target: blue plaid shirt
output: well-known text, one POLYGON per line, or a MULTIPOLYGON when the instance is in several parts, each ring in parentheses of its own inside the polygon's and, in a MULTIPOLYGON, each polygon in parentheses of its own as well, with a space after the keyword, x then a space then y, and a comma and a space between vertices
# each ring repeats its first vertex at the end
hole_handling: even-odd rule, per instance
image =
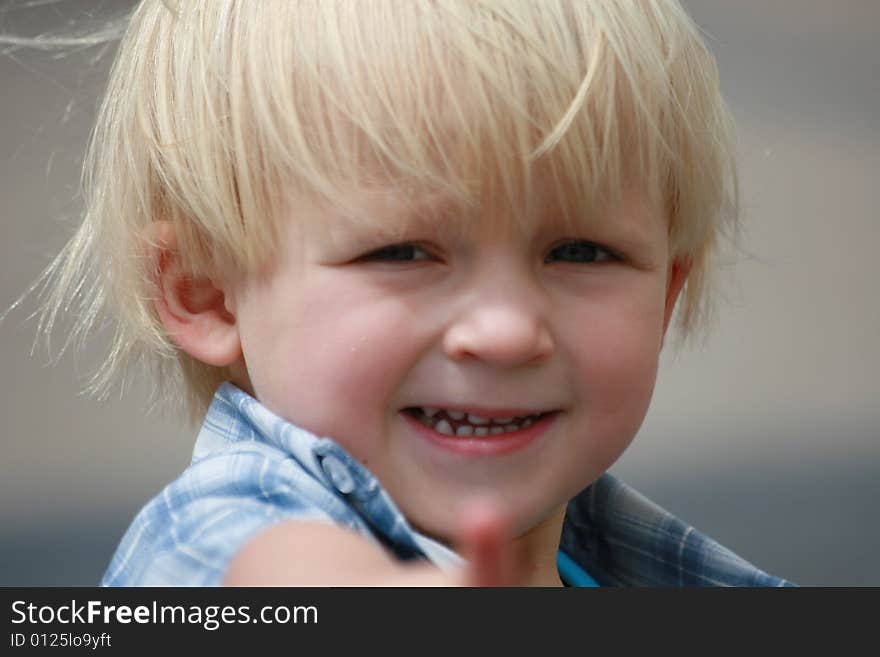
MULTIPOLYGON (((141 510, 122 540, 101 582, 106 586, 202 586, 219 584, 232 557, 258 532, 275 523, 292 519, 325 522, 348 527, 391 551, 403 560, 428 558, 442 568, 460 566, 461 558, 443 545, 413 530, 374 476, 333 441, 317 437, 279 418, 247 394, 227 382, 218 389, 197 439, 191 465, 141 510)), ((559 549, 601 585, 646 586, 782 586, 790 583, 761 571, 660 508, 607 473, 569 502, 559 549)))

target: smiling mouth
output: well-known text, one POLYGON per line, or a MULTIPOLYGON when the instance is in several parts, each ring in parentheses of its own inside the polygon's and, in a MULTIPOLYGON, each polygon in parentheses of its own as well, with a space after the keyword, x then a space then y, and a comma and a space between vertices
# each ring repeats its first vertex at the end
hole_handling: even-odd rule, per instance
POLYGON ((501 436, 526 429, 545 417, 553 413, 548 412, 522 416, 517 416, 486 418, 463 412, 425 407, 409 407, 402 411, 423 425, 445 436, 470 437, 488 437, 501 436))

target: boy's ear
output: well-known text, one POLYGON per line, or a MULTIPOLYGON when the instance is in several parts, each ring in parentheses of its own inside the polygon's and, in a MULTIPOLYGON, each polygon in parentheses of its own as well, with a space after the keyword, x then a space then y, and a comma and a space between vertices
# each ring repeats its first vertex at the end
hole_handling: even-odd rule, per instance
POLYGON ((689 259, 681 258, 672 261, 667 278, 667 284, 664 317, 663 336, 665 337, 676 303, 690 272, 692 264, 689 259))
POLYGON ((153 274, 154 303, 157 313, 169 336, 180 348, 196 359, 206 364, 220 367, 231 365, 241 358, 241 345, 235 317, 227 310, 224 290, 217 282, 206 276, 201 277, 188 274, 182 264, 178 250, 176 233, 172 224, 167 221, 156 221, 149 225, 143 234, 153 274))

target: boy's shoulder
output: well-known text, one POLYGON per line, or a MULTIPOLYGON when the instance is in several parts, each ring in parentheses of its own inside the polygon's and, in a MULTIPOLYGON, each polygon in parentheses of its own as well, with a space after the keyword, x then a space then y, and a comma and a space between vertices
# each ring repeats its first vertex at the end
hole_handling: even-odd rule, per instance
POLYGON ((560 547, 583 565, 602 585, 664 587, 715 587, 720 586, 765 587, 794 586, 791 582, 766 573, 659 506, 611 474, 606 473, 570 501, 567 508, 560 547))
POLYGON ((428 555, 435 561, 457 562, 456 554, 412 530, 375 478, 334 441, 316 436, 281 419, 244 392, 230 384, 223 384, 217 391, 196 440, 191 464, 140 511, 122 539, 102 580, 104 586, 206 586, 219 584, 233 556, 257 533, 283 521, 294 520, 326 523, 350 529, 392 550, 401 559, 413 559, 428 555))

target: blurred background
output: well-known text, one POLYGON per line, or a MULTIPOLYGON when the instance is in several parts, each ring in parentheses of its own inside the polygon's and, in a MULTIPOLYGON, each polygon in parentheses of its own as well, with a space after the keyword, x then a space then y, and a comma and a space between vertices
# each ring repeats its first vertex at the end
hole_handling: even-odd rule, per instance
MULTIPOLYGON (((880 4, 873 0, 690 0, 685 3, 719 60, 722 84, 739 126, 747 251, 726 264, 718 326, 703 346, 665 352, 652 408, 632 447, 612 471, 666 508, 767 571, 805 585, 880 586, 880 403, 880 293, 880 220, 880 77, 880 4)), ((98 402, 80 394, 102 346, 49 367, 45 350, 32 351, 35 329, 33 301, 27 301, 0 324, 0 440, 0 585, 95 585, 134 513, 187 465, 195 436, 171 420, 146 414, 146 390, 135 381, 124 397, 98 402)), ((0 308, 6 309, 29 286, 71 233, 81 209, 78 188, 80 160, 112 53, 72 48, 61 55, 20 49, 0 55, 0 308)), ((98 25, 132 5, 127 1, 0 1, 0 33, 33 36, 87 23, 98 25)))

